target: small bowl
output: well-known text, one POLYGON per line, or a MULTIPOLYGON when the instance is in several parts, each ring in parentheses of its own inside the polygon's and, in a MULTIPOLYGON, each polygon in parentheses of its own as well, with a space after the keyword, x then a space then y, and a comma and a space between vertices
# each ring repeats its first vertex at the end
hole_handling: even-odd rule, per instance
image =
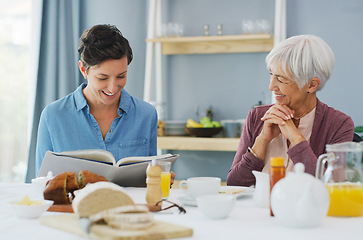
POLYGON ((219 194, 217 195, 205 195, 197 197, 197 205, 201 212, 206 216, 213 219, 223 219, 228 217, 232 210, 234 206, 235 202, 235 196, 229 195, 223 195, 219 194))
POLYGON ((34 178, 31 180, 32 186, 34 193, 38 198, 43 199, 43 192, 45 188, 47 182, 53 178, 54 177, 52 171, 49 171, 47 175, 48 176, 34 178))
POLYGON ((165 121, 165 135, 168 136, 183 136, 188 135, 188 134, 185 129, 185 124, 186 126, 187 121, 165 121))
POLYGON ((9 202, 16 215, 21 218, 36 218, 40 217, 43 213, 47 211, 49 208, 54 202, 55 201, 47 200, 40 200, 42 203, 39 205, 22 205, 16 204, 18 201, 9 202))
POLYGON ((204 128, 195 128, 185 127, 185 129, 190 135, 198 137, 211 137, 220 133, 223 128, 223 127, 204 128))

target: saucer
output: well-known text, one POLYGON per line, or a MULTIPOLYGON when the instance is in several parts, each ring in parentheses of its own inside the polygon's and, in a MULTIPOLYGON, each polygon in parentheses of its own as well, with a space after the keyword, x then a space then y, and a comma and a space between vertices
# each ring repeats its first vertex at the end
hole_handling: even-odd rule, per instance
POLYGON ((193 206, 195 207, 197 206, 197 202, 196 199, 194 199, 191 197, 187 195, 185 195, 178 198, 178 200, 179 200, 184 204, 189 206, 193 206))

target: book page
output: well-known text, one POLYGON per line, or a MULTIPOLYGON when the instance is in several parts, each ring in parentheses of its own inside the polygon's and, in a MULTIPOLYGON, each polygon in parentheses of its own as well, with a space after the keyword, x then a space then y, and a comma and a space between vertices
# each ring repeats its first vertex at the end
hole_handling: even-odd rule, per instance
POLYGON ((149 162, 153 160, 154 158, 156 161, 161 160, 166 160, 169 158, 173 157, 175 155, 169 154, 163 154, 165 155, 151 156, 142 156, 132 157, 128 157, 121 159, 117 162, 117 166, 122 166, 127 165, 144 162, 149 162))
POLYGON ((113 154, 105 150, 101 149, 86 149, 86 150, 66 151, 59 154, 58 153, 54 153, 58 155, 69 156, 79 158, 101 162, 112 163, 112 165, 116 165, 116 162, 114 157, 113 154))

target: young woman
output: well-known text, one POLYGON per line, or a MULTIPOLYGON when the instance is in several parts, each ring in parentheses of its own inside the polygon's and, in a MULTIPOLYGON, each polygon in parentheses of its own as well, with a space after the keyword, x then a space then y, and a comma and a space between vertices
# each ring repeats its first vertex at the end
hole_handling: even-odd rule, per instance
MULTIPOLYGON (((50 104, 43 110, 40 121, 39 126, 36 156, 36 168, 38 173, 46 151, 59 152, 86 149, 103 149, 112 153, 117 160, 128 156, 149 156, 157 154, 157 124, 158 120, 157 113, 154 107, 147 103, 130 95, 124 88, 127 81, 127 71, 133 57, 131 48, 128 41, 115 26, 107 25, 96 25, 83 33, 80 39, 78 51, 80 56, 79 67, 80 71, 87 82, 82 84, 72 93, 65 97, 50 104)), ((176 174, 172 173, 172 182, 176 174)))

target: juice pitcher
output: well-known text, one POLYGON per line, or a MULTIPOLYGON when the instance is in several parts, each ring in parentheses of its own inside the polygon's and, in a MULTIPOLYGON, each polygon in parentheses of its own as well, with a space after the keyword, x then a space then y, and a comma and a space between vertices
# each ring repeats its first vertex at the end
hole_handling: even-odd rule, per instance
POLYGON ((361 167, 362 153, 362 145, 354 142, 345 142, 336 144, 326 145, 327 153, 322 155, 318 158, 316 172, 316 177, 325 183, 330 195, 330 202, 328 214, 330 216, 363 216, 363 176, 361 167))

